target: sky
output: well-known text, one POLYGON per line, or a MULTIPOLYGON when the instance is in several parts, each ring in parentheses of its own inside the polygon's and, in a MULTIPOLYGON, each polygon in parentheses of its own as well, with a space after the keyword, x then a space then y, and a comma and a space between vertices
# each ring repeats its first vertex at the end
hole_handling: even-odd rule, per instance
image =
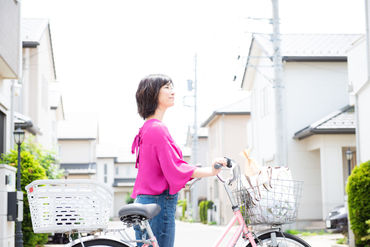
MULTIPOLYGON (((51 31, 57 76, 57 81, 61 84, 65 114, 67 120, 77 114, 81 116, 85 113, 96 116, 99 122, 99 131, 100 143, 114 145, 125 153, 143 122, 137 113, 135 94, 139 82, 144 76, 154 73, 162 73, 171 77, 174 81, 176 97, 175 106, 169 109, 165 116, 164 121, 178 144, 184 144, 187 128, 193 121, 192 108, 183 105, 183 97, 192 95, 187 90, 187 80, 197 78, 198 86, 198 125, 205 121, 214 110, 246 96, 240 89, 241 73, 248 54, 250 36, 252 32, 269 33, 273 30, 267 20, 254 20, 250 18, 271 18, 272 9, 270 0, 134 0, 23 0, 22 5, 22 17, 27 18, 49 18, 51 31), (237 79, 233 80, 235 74, 237 79)), ((280 0, 281 33, 365 33, 365 13, 363 0, 280 0)))

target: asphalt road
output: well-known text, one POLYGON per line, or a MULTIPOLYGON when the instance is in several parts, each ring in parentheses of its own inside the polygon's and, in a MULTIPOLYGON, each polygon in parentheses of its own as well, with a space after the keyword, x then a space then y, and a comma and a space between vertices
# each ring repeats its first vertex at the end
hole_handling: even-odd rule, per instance
MULTIPOLYGON (((225 226, 206 225, 199 223, 189 223, 178 221, 176 223, 176 232, 175 247, 202 247, 213 246, 215 242, 222 234, 225 230, 225 226)), ((313 247, 333 247, 340 246, 336 244, 336 240, 343 237, 341 234, 326 234, 322 235, 301 237, 313 247)), ((121 222, 117 221, 117 222, 110 222, 110 228, 118 228, 121 226, 121 222)), ((61 247, 64 245, 45 245, 45 247, 61 247)), ((129 236, 134 236, 133 230, 128 232, 129 236)), ((229 234, 225 241, 229 240, 232 234, 229 234)), ((226 246, 224 241, 222 246, 226 246)), ((243 244, 238 244, 238 246, 243 246, 243 244)), ((339 245, 342 246, 347 246, 345 245, 339 245)), ((235 227, 232 228, 235 230, 235 227)))

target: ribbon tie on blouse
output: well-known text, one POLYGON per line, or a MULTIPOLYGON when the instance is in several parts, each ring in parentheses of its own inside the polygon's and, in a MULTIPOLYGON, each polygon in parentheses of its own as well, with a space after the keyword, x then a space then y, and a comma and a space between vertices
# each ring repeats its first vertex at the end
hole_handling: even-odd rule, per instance
POLYGON ((140 132, 136 135, 132 145, 132 154, 136 153, 136 159, 135 168, 138 168, 139 151, 139 149, 141 142, 141 131, 138 131, 140 132))

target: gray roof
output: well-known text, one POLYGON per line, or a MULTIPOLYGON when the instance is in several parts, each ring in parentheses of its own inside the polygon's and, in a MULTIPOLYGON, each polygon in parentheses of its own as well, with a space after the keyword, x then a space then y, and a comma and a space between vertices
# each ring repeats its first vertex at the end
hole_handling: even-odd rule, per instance
POLYGON ((41 134, 41 133, 40 129, 36 126, 33 123, 31 118, 22 114, 18 112, 14 112, 14 127, 15 129, 19 128, 24 129, 28 131, 32 134, 34 135, 41 134))
POLYGON ((96 163, 61 163, 60 166, 61 170, 62 169, 68 170, 69 174, 95 174, 96 172, 96 163))
POLYGON ((293 138, 300 140, 308 137, 315 134, 355 134, 355 121, 354 106, 346 106, 338 111, 334 112, 314 123, 295 133, 293 138))
POLYGON ((205 127, 218 115, 250 115, 251 108, 250 103, 250 99, 251 98, 247 97, 236 102, 221 108, 220 108, 212 113, 209 117, 201 126, 201 127, 205 127))
MULTIPOLYGON (((351 46, 354 42, 363 36, 362 34, 281 34, 281 55, 286 58, 293 57, 323 57, 321 58, 330 57, 347 57, 347 51, 351 46)), ((269 55, 273 55, 273 50, 272 43, 270 39, 270 35, 256 34, 253 37, 255 42, 258 42, 262 47, 265 52, 269 55)))
POLYGON ((136 178, 115 178, 114 180, 113 187, 128 186, 130 187, 134 185, 135 183, 136 178))

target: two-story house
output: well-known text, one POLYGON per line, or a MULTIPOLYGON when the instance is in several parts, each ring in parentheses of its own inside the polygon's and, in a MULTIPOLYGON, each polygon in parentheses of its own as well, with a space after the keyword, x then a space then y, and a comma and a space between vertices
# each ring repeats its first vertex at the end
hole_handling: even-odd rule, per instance
MULTIPOLYGON (((18 84, 18 80, 20 76, 21 66, 21 49, 20 26, 20 11, 21 7, 19 1, 5 0, 0 2, 0 155, 7 152, 12 148, 13 132, 13 116, 14 108, 12 102, 13 91, 11 90, 12 84, 18 84)), ((12 176, 13 182, 7 183, 1 178, 6 176, 4 170, 12 171, 13 175, 15 169, 13 168, 2 166, 2 171, 0 172, 1 180, 5 182, 0 183, 0 246, 14 246, 14 236, 15 234, 14 221, 8 221, 7 216, 7 191, 14 191, 14 177, 16 176, 12 176)))
MULTIPOLYGON (((283 62, 283 73, 285 121, 285 129, 287 144, 287 165, 291 170, 295 179, 304 181, 303 196, 297 219, 303 221, 322 220, 331 208, 344 203, 345 186, 347 161, 344 154, 348 148, 355 152, 354 117, 352 108, 348 107, 349 103, 347 64, 347 50, 361 35, 331 34, 289 34, 281 36, 281 51, 283 62)), ((253 133, 248 144, 253 148, 252 156, 262 165, 274 165, 275 150, 276 150, 274 138, 275 132, 274 113, 273 66, 272 60, 273 50, 271 42, 268 35, 254 35, 251 44, 242 82, 241 87, 251 93, 251 124, 248 124, 248 132, 253 133)))
POLYGON ((53 49, 49 21, 46 19, 22 19, 22 42, 23 70, 19 92, 15 99, 16 120, 15 125, 22 127, 35 136, 35 141, 39 143, 45 148, 49 150, 57 151, 57 126, 58 122, 64 120, 64 114, 61 94, 56 81, 56 73, 53 49))
POLYGON ((114 180, 113 184, 114 198, 114 212, 113 210, 114 217, 118 217, 118 213, 121 207, 126 204, 127 200, 129 200, 134 186, 137 174, 137 170, 135 167, 135 157, 129 153, 127 156, 122 155, 117 158, 114 163, 114 180))
MULTIPOLYGON (((192 157, 192 150, 194 138, 194 134, 190 126, 188 129, 185 146, 181 147, 183 158, 187 163, 194 165, 205 166, 209 166, 208 151, 208 128, 199 128, 197 132, 197 150, 195 150, 197 157, 197 164, 193 164, 192 157)), ((200 180, 195 183, 192 179, 179 193, 179 200, 187 200, 187 212, 189 216, 196 220, 199 220, 199 201, 207 199, 207 185, 208 179, 205 178, 200 180)))
POLYGON ((60 161, 60 168, 67 170, 66 177, 71 178, 96 179, 97 167, 97 160, 96 147, 99 141, 98 134, 98 126, 97 121, 81 114, 78 118, 75 118, 61 122, 58 126, 58 142, 59 150, 58 150, 60 161))
MULTIPOLYGON (((245 160, 241 154, 244 149, 248 147, 248 138, 251 133, 247 133, 247 124, 249 123, 250 115, 250 98, 247 97, 238 101, 214 111, 202 125, 202 127, 208 128, 208 163, 209 165, 214 157, 228 157, 234 160, 241 166, 243 173, 245 160)), ((207 199, 213 201, 216 207, 216 215, 214 219, 218 224, 225 224, 230 220, 233 215, 231 209, 230 211, 231 206, 224 188, 217 177, 211 177, 207 179, 208 183, 207 199)))
POLYGON ((14 130, 12 125, 14 124, 12 120, 14 111, 14 106, 12 106, 14 101, 11 90, 12 84, 17 85, 21 70, 21 43, 20 28, 21 24, 20 11, 20 4, 14 1, 1 1, 0 6, 0 154, 4 153, 10 150, 13 136, 12 134, 14 130))
POLYGON ((370 46, 365 35, 354 42, 348 53, 348 80, 351 93, 350 104, 355 107, 357 123, 356 128, 356 140, 358 163, 365 162, 370 160, 370 148, 369 150, 370 142, 370 116, 368 108, 370 104, 370 46))

